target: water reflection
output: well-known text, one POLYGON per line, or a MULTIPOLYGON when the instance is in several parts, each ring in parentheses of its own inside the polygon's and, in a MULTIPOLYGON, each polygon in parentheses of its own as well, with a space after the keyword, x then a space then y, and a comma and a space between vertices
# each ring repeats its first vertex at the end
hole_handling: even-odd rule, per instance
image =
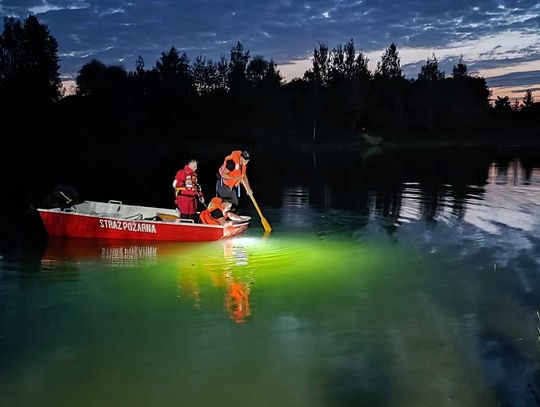
POLYGON ((188 299, 195 309, 200 309, 203 301, 201 281, 207 277, 211 280, 213 288, 223 292, 223 307, 230 319, 239 324, 246 322, 251 313, 250 301, 251 287, 253 283, 255 269, 249 262, 249 256, 241 239, 230 239, 208 244, 142 242, 94 239, 49 239, 41 260, 40 275, 49 279, 62 280, 75 279, 79 277, 79 270, 88 270, 89 265, 98 269, 104 266, 115 268, 137 269, 141 267, 157 267, 156 273, 162 273, 170 267, 171 262, 176 265, 177 294, 180 299, 188 299))
POLYGON ((540 262, 540 163, 523 159, 469 161, 465 156, 460 164, 442 156, 440 162, 431 160, 423 161, 416 156, 413 162, 407 157, 371 162, 369 168, 357 163, 355 167, 337 166, 333 171, 327 168, 324 174, 319 161, 317 182, 304 186, 283 186, 282 191, 282 206, 276 216, 282 216, 281 226, 289 230, 313 230, 323 239, 341 236, 371 240, 380 238, 381 230, 392 242, 411 246, 422 245, 427 255, 453 250, 454 260, 467 264, 475 264, 476 258, 487 257, 485 267, 496 270, 509 266, 524 294, 534 293, 535 268, 540 262))
POLYGON ((367 166, 362 161, 354 163, 344 160, 321 169, 320 159, 318 167, 313 168, 312 182, 283 186, 279 214, 281 222, 289 228, 312 228, 335 209, 349 210, 362 227, 371 221, 383 224, 389 233, 394 233, 401 225, 421 221, 454 225, 463 220, 489 233, 499 233, 500 225, 531 231, 536 228, 537 202, 540 196, 540 168, 519 159, 498 162, 477 160, 456 162, 446 157, 424 161, 405 156, 382 159, 367 166))
MULTIPOLYGON (((230 319, 239 324, 246 322, 251 313, 250 300, 251 286, 254 281, 255 268, 249 266, 249 257, 240 239, 230 239, 219 242, 223 249, 221 256, 212 251, 208 251, 200 257, 202 268, 209 277, 213 287, 223 291, 223 306, 230 319)), ((195 260, 190 257, 180 257, 177 261, 178 267, 177 278, 178 294, 179 298, 188 298, 196 309, 200 309, 202 301, 201 288, 201 271, 189 262, 195 260)))
MULTIPOLYGON (((101 261, 106 264, 119 267, 131 267, 135 266, 140 262, 151 264, 157 262, 158 254, 158 245, 151 242, 144 242, 98 239, 86 239, 72 238, 68 239, 60 238, 51 238, 48 239, 45 251, 42 256, 41 263, 49 268, 55 265, 64 262, 76 262, 101 261)), ((166 252, 169 245, 165 244, 160 247, 160 252, 166 252)))
POLYGON ((534 160, 469 157, 460 158, 411 156, 355 158, 318 157, 314 166, 311 153, 307 162, 291 160, 291 168, 281 184, 270 189, 272 197, 265 197, 263 188, 256 191, 275 232, 266 240, 261 238, 261 230, 253 226, 243 238, 219 242, 188 244, 76 240, 50 240, 42 253, 26 249, 23 243, 0 242, 0 309, 4 330, 0 332, 2 364, 0 374, 9 381, 0 388, 22 397, 33 393, 53 406, 58 394, 71 391, 71 400, 88 390, 103 389, 96 399, 103 405, 116 404, 127 395, 156 404, 213 405, 223 401, 214 399, 238 386, 238 377, 230 371, 241 372, 246 405, 299 403, 312 406, 351 405, 425 406, 446 400, 460 406, 499 405, 534 405, 540 376, 538 360, 538 301, 540 290, 540 168, 534 160), (21 391, 34 377, 43 385, 38 392, 21 391), (23 259, 30 260, 37 273, 27 273, 29 268, 16 268, 23 259), (219 392, 201 391, 208 381, 217 384, 219 392), (86 369, 88 380, 80 381, 79 369, 86 369), (274 199, 273 209, 265 204, 274 199))

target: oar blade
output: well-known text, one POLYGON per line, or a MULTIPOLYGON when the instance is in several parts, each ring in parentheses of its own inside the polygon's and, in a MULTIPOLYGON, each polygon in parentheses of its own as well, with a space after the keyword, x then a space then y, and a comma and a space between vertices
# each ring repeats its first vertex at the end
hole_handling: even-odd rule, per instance
POLYGON ((266 232, 268 233, 272 231, 271 225, 269 223, 266 219, 267 218, 262 217, 261 220, 261 222, 265 231, 266 232))

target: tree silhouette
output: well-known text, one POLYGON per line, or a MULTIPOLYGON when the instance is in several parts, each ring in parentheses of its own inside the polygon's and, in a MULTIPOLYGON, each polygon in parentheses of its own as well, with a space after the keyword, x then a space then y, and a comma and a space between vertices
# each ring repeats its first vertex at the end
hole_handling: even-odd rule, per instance
POLYGON ((251 84, 255 86, 263 86, 278 87, 282 81, 282 77, 278 70, 276 65, 273 60, 268 61, 261 56, 255 56, 248 64, 246 72, 246 77, 251 84))
POLYGON ((175 47, 171 47, 168 52, 162 52, 160 58, 156 63, 156 67, 155 68, 164 87, 167 92, 176 97, 189 96, 193 95, 195 88, 192 75, 191 74, 189 60, 185 52, 180 56, 175 47))
POLYGON ((369 60, 361 51, 356 58, 354 67, 353 72, 352 78, 356 80, 367 80, 371 79, 371 72, 369 71, 368 64, 369 60))
POLYGON ((524 110, 529 110, 533 107, 534 103, 534 98, 530 89, 527 89, 525 95, 523 99, 523 106, 524 110))
POLYGON ((312 83, 317 87, 323 87, 327 85, 329 79, 328 75, 330 67, 329 68, 330 61, 328 49, 327 45, 323 43, 319 43, 319 49, 315 48, 312 59, 312 68, 304 73, 304 79, 312 83))
POLYGON ((128 80, 126 84, 126 97, 131 97, 129 95, 139 98, 139 101, 142 102, 141 98, 152 97, 161 86, 159 75, 156 69, 146 70, 144 59, 139 55, 135 62, 135 67, 134 71, 128 72, 128 80))
POLYGON ((144 76, 146 72, 144 68, 145 64, 144 63, 144 59, 139 55, 135 63, 135 76, 139 78, 145 77, 144 76))
POLYGON ((329 80, 333 83, 337 83, 345 79, 346 74, 345 55, 342 45, 338 44, 332 51, 330 55, 330 60, 328 76, 329 76, 329 80))
POLYGON ((421 71, 418 75, 418 79, 421 81, 432 82, 444 79, 444 72, 439 71, 438 62, 436 57, 434 53, 431 58, 432 59, 428 58, 425 64, 421 67, 421 71))
POLYGON ((10 92, 16 92, 18 97, 32 95, 31 102, 38 104, 42 102, 47 103, 58 101, 62 94, 59 70, 58 45, 56 39, 51 35, 47 26, 39 22, 36 16, 30 15, 25 20, 22 26, 19 21, 11 17, 4 19, 4 30, 0 39, 0 83, 8 86, 10 92))
POLYGON ((353 39, 351 39, 343 46, 344 58, 344 66, 345 78, 352 79, 355 75, 356 56, 356 52, 353 39))
POLYGON ((36 16, 30 15, 25 21, 21 47, 20 48, 20 63, 19 61, 20 73, 27 86, 24 86, 28 91, 33 93, 34 97, 42 97, 44 101, 57 101, 61 96, 61 82, 59 72, 58 44, 55 38, 51 35, 47 26, 39 22, 36 16))
POLYGON ((495 100, 494 107, 495 112, 502 117, 508 116, 512 111, 512 108, 510 100, 508 96, 504 96, 504 97, 497 96, 497 99, 495 100))
POLYGON ((437 123, 441 120, 442 113, 445 109, 444 105, 447 97, 441 97, 441 94, 448 93, 447 88, 441 85, 444 78, 444 73, 439 70, 438 62, 434 53, 431 58, 428 58, 422 67, 415 85, 419 92, 418 96, 414 102, 421 113, 421 117, 420 121, 425 125, 433 132, 437 123))
POLYGON ((217 76, 216 78, 217 88, 225 91, 229 89, 229 83, 230 65, 226 58, 223 55, 218 62, 216 66, 217 70, 217 76))
POLYGON ((464 64, 463 59, 463 55, 461 55, 457 65, 454 65, 452 74, 453 78, 463 78, 468 76, 468 70, 466 65, 464 64))
POLYGON ((387 79, 395 79, 402 78, 402 72, 400 64, 400 59, 397 50, 396 46, 393 42, 385 51, 382 56, 380 62, 378 62, 376 71, 375 75, 382 78, 387 79))
POLYGON ((512 111, 514 112, 518 112, 520 109, 520 103, 518 99, 519 98, 515 98, 513 103, 512 106, 512 111))
MULTIPOLYGON (((76 80, 77 88, 76 93, 81 96, 100 95, 110 95, 122 93, 128 86, 128 75, 124 68, 120 66, 107 66, 103 63, 95 59, 84 65, 80 70, 76 80)), ((140 65, 138 73, 142 75, 140 65)))
POLYGON ((3 32, 0 36, 0 85, 12 79, 18 68, 17 63, 20 62, 20 50, 23 34, 23 29, 19 20, 18 20, 13 17, 4 17, 4 28, 3 32))
POLYGON ((230 60, 228 76, 229 82, 229 88, 234 91, 239 90, 243 90, 246 84, 247 80, 246 74, 247 66, 250 57, 249 55, 249 51, 244 51, 243 45, 238 41, 235 47, 232 48, 230 52, 230 60))
POLYGON ((218 88, 218 74, 217 65, 213 63, 213 61, 202 56, 198 56, 193 63, 191 69, 192 74, 196 89, 199 94, 203 94, 208 93, 218 88))

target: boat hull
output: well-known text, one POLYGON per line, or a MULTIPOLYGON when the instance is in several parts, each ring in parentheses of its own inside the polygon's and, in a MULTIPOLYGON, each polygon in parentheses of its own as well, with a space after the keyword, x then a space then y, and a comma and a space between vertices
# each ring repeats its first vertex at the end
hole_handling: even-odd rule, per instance
POLYGON ((63 237, 113 239, 156 241, 177 241, 192 242, 213 241, 236 236, 249 227, 247 223, 235 225, 228 227, 190 223, 183 223, 143 220, 132 220, 104 217, 54 210, 38 209, 42 221, 49 236, 63 237))

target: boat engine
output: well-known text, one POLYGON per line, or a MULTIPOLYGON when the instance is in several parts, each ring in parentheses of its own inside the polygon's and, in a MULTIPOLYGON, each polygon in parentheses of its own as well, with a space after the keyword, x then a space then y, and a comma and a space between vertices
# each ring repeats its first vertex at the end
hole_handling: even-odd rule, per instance
POLYGON ((75 188, 70 185, 64 184, 58 184, 53 190, 41 203, 41 207, 46 209, 53 208, 59 208, 63 209, 67 208, 71 206, 83 202, 75 188))

